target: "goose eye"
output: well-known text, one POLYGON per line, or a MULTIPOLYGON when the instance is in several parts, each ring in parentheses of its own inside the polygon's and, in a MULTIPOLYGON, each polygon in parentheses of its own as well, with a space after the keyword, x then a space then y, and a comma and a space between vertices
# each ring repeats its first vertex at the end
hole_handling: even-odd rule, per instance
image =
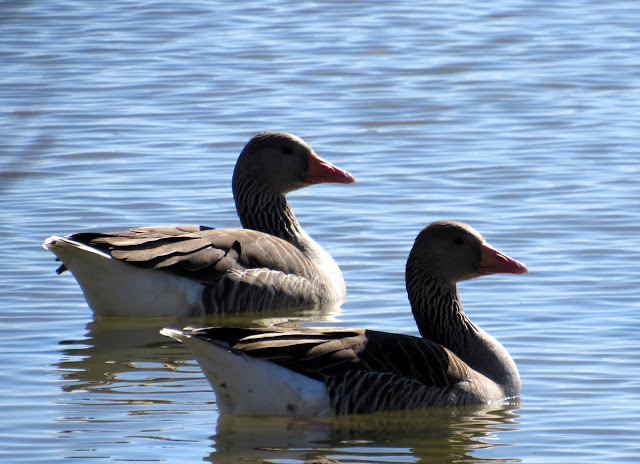
POLYGON ((463 238, 459 238, 459 237, 454 239, 454 244, 457 245, 463 245, 465 242, 463 238))
POLYGON ((286 155, 291 155, 293 152, 293 148, 290 146, 284 146, 281 148, 281 152, 286 155))

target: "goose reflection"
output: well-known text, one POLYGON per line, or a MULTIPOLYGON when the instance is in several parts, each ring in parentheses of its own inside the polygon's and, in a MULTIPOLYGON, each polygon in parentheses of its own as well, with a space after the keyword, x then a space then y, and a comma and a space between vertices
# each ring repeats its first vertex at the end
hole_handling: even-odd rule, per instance
MULTIPOLYGON (((211 452, 202 459, 207 462, 226 463, 252 461, 339 462, 367 461, 384 462, 477 462, 479 452, 483 462, 492 462, 484 450, 507 445, 502 437, 506 431, 518 429, 517 401, 506 405, 443 408, 395 413, 303 419, 276 417, 243 417, 219 414, 214 403, 198 403, 200 407, 211 411, 211 452)), ((158 333, 161 327, 191 325, 294 326, 307 321, 317 324, 325 322, 334 324, 340 309, 335 307, 303 309, 293 316, 274 312, 262 315, 259 319, 252 315, 189 319, 152 318, 132 319, 96 319, 88 323, 86 335, 79 339, 61 341, 62 357, 56 369, 62 373, 64 391, 86 390, 89 395, 69 401, 66 416, 81 417, 86 406, 95 406, 95 401, 107 405, 132 402, 130 414, 138 415, 155 410, 151 403, 158 403, 162 416, 155 415, 157 433, 164 440, 171 439, 177 424, 171 414, 185 414, 185 394, 197 393, 206 381, 191 354, 182 344, 172 342, 158 333), (167 430, 161 417, 171 425, 167 430)), ((136 433, 141 424, 133 425, 133 432, 122 424, 128 435, 136 433)), ((195 406, 191 396, 190 407, 195 406)), ((202 437, 208 435, 205 427, 202 437)))
MULTIPOLYGON (((305 419, 278 417, 246 417, 223 414, 219 416, 216 433, 212 438, 214 451, 203 460, 218 464, 258 460, 264 462, 287 460, 310 462, 328 462, 332 459, 345 462, 411 462, 426 463, 493 462, 489 452, 482 451, 483 456, 479 457, 480 450, 509 445, 501 439, 505 432, 519 429, 518 416, 519 399, 507 404, 433 408, 425 410, 305 419)), ((517 462, 517 459, 504 458, 505 453, 501 452, 502 457, 495 462, 517 462)))
MULTIPOLYGON (((85 337, 78 339, 70 339, 59 341, 62 347, 62 357, 56 368, 62 372, 63 379, 69 381, 62 386, 64 391, 74 391, 80 389, 98 389, 108 391, 130 383, 133 376, 137 382, 151 383, 166 381, 167 366, 172 369, 194 359, 191 353, 179 343, 167 343, 167 338, 159 333, 160 328, 169 326, 178 327, 211 325, 270 326, 293 327, 305 322, 321 323, 334 321, 341 312, 340 303, 328 303, 294 310, 274 310, 257 314, 253 313, 182 318, 167 317, 149 318, 95 318, 87 324, 85 337), (127 376, 129 380, 124 380, 122 376, 127 376)), ((193 361, 195 375, 201 376, 200 371, 193 361)))

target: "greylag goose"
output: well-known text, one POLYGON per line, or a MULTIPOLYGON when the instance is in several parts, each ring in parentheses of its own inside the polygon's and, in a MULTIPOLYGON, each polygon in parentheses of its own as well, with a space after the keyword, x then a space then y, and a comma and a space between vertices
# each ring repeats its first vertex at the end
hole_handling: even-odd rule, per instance
POLYGON ((217 229, 195 225, 141 227, 118 233, 78 233, 63 237, 53 236, 46 239, 44 248, 54 253, 62 264, 58 270, 59 274, 68 269, 74 275, 96 316, 175 316, 252 311, 294 307, 343 300, 346 294, 345 285, 340 269, 331 256, 302 229, 285 197, 289 192, 319 183, 353 183, 354 177, 317 156, 311 147, 301 139, 291 134, 279 132, 264 132, 256 135, 245 146, 238 159, 233 176, 233 192, 238 214, 244 229, 217 229))
POLYGON ((457 222, 435 222, 424 229, 417 237, 406 266, 406 285, 413 313, 422 337, 362 329, 334 328, 207 328, 163 329, 161 333, 185 343, 191 350, 217 394, 217 402, 221 412, 243 415, 263 414, 311 416, 333 414, 347 414, 423 408, 435 406, 480 404, 503 401, 520 395, 520 378, 515 363, 505 348, 494 338, 471 322, 463 310, 456 282, 494 273, 528 273, 526 266, 510 258, 488 245, 479 233, 466 224, 457 222))

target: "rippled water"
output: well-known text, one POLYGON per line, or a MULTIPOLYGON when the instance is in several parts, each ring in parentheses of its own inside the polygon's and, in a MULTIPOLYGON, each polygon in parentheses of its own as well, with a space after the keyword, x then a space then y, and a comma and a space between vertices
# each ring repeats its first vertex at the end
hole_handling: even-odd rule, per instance
MULTIPOLYGON (((348 462, 634 462, 640 454, 640 302, 640 162, 638 156, 640 100, 640 5, 629 1, 523 2, 434 2, 421 6, 415 2, 60 2, 5 2, 0 8, 0 123, 3 128, 0 164, 0 306, 0 349, 4 362, 0 377, 0 457, 3 462, 193 461, 298 463, 320 455, 348 462), (186 349, 158 335, 157 328, 195 321, 147 320, 95 320, 71 275, 56 276, 54 258, 40 247, 45 236, 85 230, 119 230, 138 225, 196 223, 222 227, 238 226, 229 185, 236 156, 251 135, 265 129, 287 130, 304 138, 324 157, 357 176, 357 184, 315 186, 290 197, 304 228, 330 251, 343 269, 349 297, 343 308, 299 316, 323 325, 361 326, 417 335, 404 292, 403 273, 405 258, 419 230, 434 219, 461 219, 473 225, 495 246, 530 267, 528 276, 493 276, 460 285, 469 316, 508 347, 520 369, 523 386, 521 403, 498 408, 455 409, 408 415, 327 420, 219 417, 211 389, 186 349)), ((283 315, 274 313, 268 323, 283 322, 283 315)), ((223 323, 266 323, 253 319, 223 323)))

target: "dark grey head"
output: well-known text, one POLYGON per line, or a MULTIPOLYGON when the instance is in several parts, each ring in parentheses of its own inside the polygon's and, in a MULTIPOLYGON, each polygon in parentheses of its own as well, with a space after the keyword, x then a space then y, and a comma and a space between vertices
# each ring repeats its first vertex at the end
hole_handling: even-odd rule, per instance
POLYGON ((318 157, 310 146, 303 140, 295 135, 283 132, 263 132, 256 135, 247 143, 239 157, 234 173, 234 186, 242 177, 242 182, 249 182, 274 193, 284 194, 317 183, 327 182, 348 183, 355 182, 352 175, 334 166, 318 157))
POLYGON ((410 253, 407 267, 412 266, 416 268, 418 274, 439 280, 448 284, 452 284, 484 275, 499 273, 528 273, 525 265, 512 259, 490 246, 477 231, 465 223, 453 221, 437 221, 424 228, 418 236, 410 253))

